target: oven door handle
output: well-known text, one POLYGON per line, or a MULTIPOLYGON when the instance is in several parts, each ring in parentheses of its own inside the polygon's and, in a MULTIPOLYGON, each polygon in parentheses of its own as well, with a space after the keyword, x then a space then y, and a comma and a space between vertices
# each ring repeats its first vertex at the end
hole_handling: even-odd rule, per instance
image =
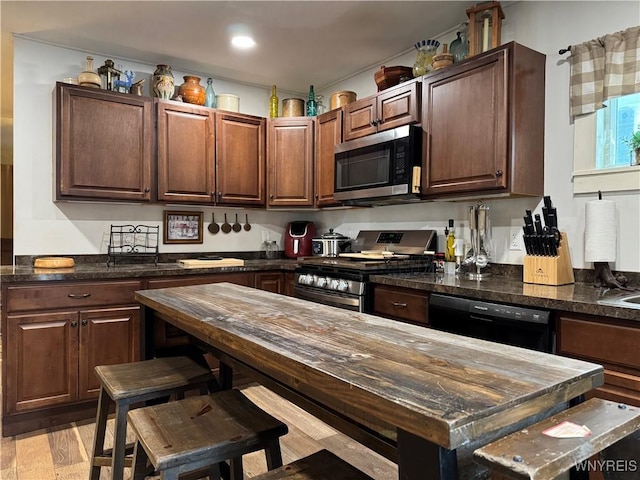
POLYGON ((354 307, 360 307, 360 298, 355 296, 355 298, 332 295, 318 294, 318 293, 303 289, 295 289, 295 296, 298 298, 312 300, 322 303, 333 305, 342 305, 354 307))

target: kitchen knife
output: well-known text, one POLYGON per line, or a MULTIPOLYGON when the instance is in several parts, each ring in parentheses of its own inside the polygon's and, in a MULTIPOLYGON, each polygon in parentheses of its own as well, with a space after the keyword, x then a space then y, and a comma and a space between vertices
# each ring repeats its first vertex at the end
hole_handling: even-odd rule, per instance
POLYGON ((535 231, 535 235, 537 246, 537 250, 539 255, 547 255, 544 247, 543 236, 543 228, 541 218, 539 214, 535 214, 535 219, 534 223, 535 231))

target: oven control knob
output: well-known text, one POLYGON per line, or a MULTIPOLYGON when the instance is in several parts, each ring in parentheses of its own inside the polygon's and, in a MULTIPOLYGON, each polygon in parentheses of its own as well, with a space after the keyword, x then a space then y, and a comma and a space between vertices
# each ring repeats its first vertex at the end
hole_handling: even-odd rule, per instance
POLYGON ((308 275, 304 274, 300 274, 298 278, 298 283, 301 284, 307 284, 308 280, 308 275))
POLYGON ((347 280, 342 279, 338 281, 337 289, 338 291, 345 292, 348 290, 349 285, 347 280))
POLYGON ((316 277, 314 281, 315 286, 316 286, 320 288, 325 288, 327 284, 327 278, 325 277, 316 277))
POLYGON ((331 279, 329 284, 329 288, 332 290, 338 290, 340 280, 336 279, 331 279))

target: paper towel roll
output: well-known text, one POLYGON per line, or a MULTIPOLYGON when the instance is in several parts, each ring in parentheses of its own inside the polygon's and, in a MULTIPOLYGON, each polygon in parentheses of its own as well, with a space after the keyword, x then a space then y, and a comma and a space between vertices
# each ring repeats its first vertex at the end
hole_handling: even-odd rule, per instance
POLYGON ((614 262, 616 258, 617 232, 615 202, 604 200, 588 201, 585 206, 585 261, 590 262, 614 262))

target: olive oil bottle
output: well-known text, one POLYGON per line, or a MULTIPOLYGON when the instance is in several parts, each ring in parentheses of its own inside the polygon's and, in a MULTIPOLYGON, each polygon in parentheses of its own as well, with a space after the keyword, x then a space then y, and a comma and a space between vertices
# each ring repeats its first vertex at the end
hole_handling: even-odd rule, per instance
POLYGON ((456 262, 455 249, 455 235, 454 220, 449 218, 448 225, 449 225, 448 230, 446 241, 445 261, 450 262, 456 262))

